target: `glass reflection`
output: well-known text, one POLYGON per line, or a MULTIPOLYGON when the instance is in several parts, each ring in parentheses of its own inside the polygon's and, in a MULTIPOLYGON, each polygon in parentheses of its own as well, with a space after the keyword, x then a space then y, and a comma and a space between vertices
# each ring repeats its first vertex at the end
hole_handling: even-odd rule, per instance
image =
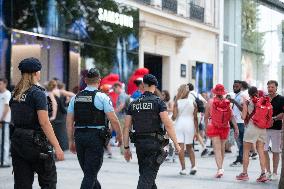
POLYGON ((256 86, 262 89, 266 89, 266 81, 273 79, 279 81, 280 85, 280 89, 283 88, 282 77, 282 64, 283 60, 282 47, 282 23, 284 18, 283 13, 277 11, 268 6, 263 4, 259 1, 249 0, 243 0, 242 4, 242 67, 243 79, 247 81, 251 84, 256 86))

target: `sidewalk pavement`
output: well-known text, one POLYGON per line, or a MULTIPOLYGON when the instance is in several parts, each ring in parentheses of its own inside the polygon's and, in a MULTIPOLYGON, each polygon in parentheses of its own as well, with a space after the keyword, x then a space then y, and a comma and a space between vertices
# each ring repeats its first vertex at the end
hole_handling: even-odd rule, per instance
MULTIPOLYGON (((224 165, 225 173, 223 178, 219 179, 214 178, 216 171, 215 159, 212 157, 200 158, 200 152, 196 152, 198 173, 194 176, 180 176, 179 173, 180 169, 178 161, 177 159, 176 163, 166 162, 161 166, 156 182, 159 189, 229 189, 277 189, 278 181, 273 181, 266 183, 258 183, 254 180, 260 175, 259 160, 250 160, 249 172, 250 180, 246 182, 235 181, 235 176, 241 172, 242 168, 240 167, 230 167, 229 164, 235 160, 235 153, 230 154, 226 154, 224 165)), ((99 174, 99 180, 103 189, 132 189, 136 188, 139 175, 136 154, 133 154, 133 159, 130 163, 125 162, 123 158, 119 153, 119 149, 114 148, 113 156, 112 160, 105 157, 103 166, 99 174)), ((56 163, 58 175, 58 182, 57 189, 79 189, 83 175, 78 163, 76 156, 68 152, 65 155, 65 161, 56 163)), ((13 189, 13 183, 12 168, 0 168, 0 189, 13 189)), ((34 189, 39 189, 37 181, 37 175, 35 178, 34 189)), ((190 165, 188 158, 186 164, 188 168, 190 165)))

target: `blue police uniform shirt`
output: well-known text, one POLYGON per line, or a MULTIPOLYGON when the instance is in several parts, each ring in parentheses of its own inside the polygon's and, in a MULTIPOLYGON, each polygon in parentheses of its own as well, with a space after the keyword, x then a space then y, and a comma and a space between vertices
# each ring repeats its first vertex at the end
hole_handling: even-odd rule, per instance
MULTIPOLYGON (((94 104, 94 105, 97 109, 102 110, 106 113, 110 112, 114 112, 114 109, 111 101, 109 97, 105 94, 101 92, 98 92, 95 97, 94 104)), ((74 107, 75 95, 70 101, 67 112, 70 113, 74 113, 74 107)), ((92 91, 98 90, 97 88, 89 86, 88 86, 83 90, 92 91)), ((96 126, 96 128, 102 128, 106 126, 101 125, 103 126, 96 126)), ((82 127, 93 127, 91 126, 81 126, 82 127)), ((80 128, 81 127, 79 126, 76 128, 80 128)))

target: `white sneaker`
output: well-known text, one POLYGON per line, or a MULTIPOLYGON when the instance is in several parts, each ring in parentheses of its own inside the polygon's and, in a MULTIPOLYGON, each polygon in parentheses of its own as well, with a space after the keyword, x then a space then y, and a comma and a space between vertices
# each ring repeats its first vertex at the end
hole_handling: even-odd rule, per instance
POLYGON ((182 175, 187 175, 187 173, 186 169, 184 169, 180 171, 179 174, 182 175))
POLYGON ((223 177, 224 173, 224 169, 219 169, 216 174, 215 177, 215 178, 219 178, 223 177))
POLYGON ((195 167, 193 167, 189 173, 191 175, 195 175, 197 171, 196 165, 195 167))
POLYGON ((268 172, 267 171, 266 176, 268 179, 269 180, 271 180, 272 175, 273 174, 268 172))
POLYGON ((275 181, 278 180, 278 175, 274 173, 272 175, 271 173, 270 179, 271 181, 275 181))

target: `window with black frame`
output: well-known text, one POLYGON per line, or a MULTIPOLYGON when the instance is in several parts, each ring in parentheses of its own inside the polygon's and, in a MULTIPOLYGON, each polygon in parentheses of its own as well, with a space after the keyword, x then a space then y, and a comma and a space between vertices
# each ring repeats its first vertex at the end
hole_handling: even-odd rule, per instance
POLYGON ((205 9, 204 11, 203 2, 200 0, 191 0, 190 3, 189 10, 190 14, 190 18, 192 19, 203 23, 204 21, 205 9))
POLYGON ((177 0, 162 0, 162 9, 169 12, 177 14, 177 5, 178 7, 177 3, 178 4, 177 0))

